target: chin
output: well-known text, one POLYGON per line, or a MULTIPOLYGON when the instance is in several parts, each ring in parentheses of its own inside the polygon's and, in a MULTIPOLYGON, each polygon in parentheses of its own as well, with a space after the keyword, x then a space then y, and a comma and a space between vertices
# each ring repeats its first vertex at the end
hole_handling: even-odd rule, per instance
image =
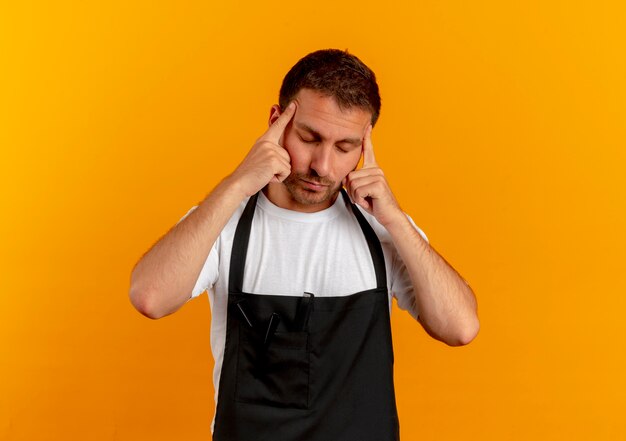
POLYGON ((325 191, 315 191, 305 188, 295 183, 291 182, 285 184, 293 200, 302 205, 316 205, 331 201, 331 199, 339 192, 339 187, 330 187, 325 191))

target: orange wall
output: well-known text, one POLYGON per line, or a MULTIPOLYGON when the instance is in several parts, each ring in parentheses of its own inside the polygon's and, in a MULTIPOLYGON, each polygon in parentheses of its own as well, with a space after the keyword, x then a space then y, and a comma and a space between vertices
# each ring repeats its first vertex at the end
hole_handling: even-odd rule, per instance
POLYGON ((575 2, 516 1, 426 2, 166 2, 113 0, 105 2, 5 2, 0 8, 0 190, 2 213, 0 220, 0 440, 207 440, 213 408, 207 296, 194 300, 173 316, 153 322, 134 312, 127 298, 130 270, 141 254, 238 163, 265 127, 284 72, 304 54, 325 47, 347 48, 368 63, 379 77, 383 100, 382 116, 373 136, 377 157, 405 211, 424 229, 433 244, 471 284, 479 299, 482 328, 478 339, 468 347, 452 349, 430 339, 404 312, 394 311, 396 374, 402 436, 404 440, 626 440, 626 345, 625 220, 626 157, 626 5, 623 1, 575 2))

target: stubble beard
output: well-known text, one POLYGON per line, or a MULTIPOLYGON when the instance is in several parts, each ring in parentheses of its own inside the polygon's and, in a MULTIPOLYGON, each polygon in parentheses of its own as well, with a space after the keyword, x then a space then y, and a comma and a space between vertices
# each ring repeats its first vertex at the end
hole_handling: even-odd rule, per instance
POLYGON ((321 177, 303 173, 298 173, 292 172, 283 182, 291 196, 296 202, 302 205, 307 205, 320 204, 331 200, 337 194, 340 189, 341 185, 331 180, 321 177), (316 191, 306 188, 302 180, 328 186, 324 190, 316 191))

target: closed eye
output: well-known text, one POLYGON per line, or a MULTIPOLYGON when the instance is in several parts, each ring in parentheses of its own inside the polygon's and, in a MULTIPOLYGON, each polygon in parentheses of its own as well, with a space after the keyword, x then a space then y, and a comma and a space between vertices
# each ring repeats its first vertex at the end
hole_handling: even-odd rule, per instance
POLYGON ((316 139, 313 139, 303 138, 301 135, 300 137, 301 141, 305 143, 315 143, 320 142, 316 139))

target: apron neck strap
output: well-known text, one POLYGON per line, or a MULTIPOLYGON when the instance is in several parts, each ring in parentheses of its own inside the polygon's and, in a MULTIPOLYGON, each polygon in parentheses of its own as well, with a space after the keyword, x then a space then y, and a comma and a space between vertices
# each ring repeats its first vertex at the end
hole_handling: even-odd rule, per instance
POLYGON ((347 204, 350 204, 351 208, 365 236, 370 252, 375 270, 377 283, 377 288, 387 290, 387 281, 384 255, 381 244, 375 232, 371 226, 357 206, 351 202, 347 193, 343 187, 341 191, 343 197, 347 204))
POLYGON ((259 193, 251 196, 245 207, 237 226, 234 238, 231 255, 229 273, 229 293, 242 293, 242 289, 244 269, 250 235, 251 226, 259 193))
MULTIPOLYGON (((259 194, 257 193, 251 197, 246 205, 236 228, 231 255, 229 273, 229 292, 235 294, 243 293, 243 278, 252 222, 259 194)), ((386 270, 383 251, 379 239, 371 226, 356 205, 352 204, 345 190, 342 187, 341 192, 344 199, 350 205, 355 216, 365 236, 372 259, 376 275, 377 284, 377 288, 387 290, 387 283, 386 270)))

